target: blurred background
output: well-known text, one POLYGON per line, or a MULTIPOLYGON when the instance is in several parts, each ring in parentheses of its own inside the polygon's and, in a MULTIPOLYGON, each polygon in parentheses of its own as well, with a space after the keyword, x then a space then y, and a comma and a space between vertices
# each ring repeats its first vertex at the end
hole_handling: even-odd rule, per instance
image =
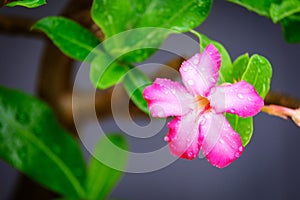
MULTIPOLYGON (((211 200, 222 199, 271 199, 275 200, 292 199, 300 199, 300 172, 298 168, 300 164, 300 130, 293 122, 284 120, 261 113, 254 118, 254 130, 253 137, 240 158, 225 169, 218 169, 212 166, 204 159, 196 159, 192 161, 178 160, 166 168, 153 172, 141 174, 134 174, 126 173, 121 181, 112 193, 112 197, 117 198, 137 200, 168 199, 178 200, 183 199, 202 199, 211 200)), ((300 44, 294 45, 285 42, 279 25, 273 24, 271 20, 264 18, 241 7, 222 0, 214 1, 211 12, 207 19, 197 30, 218 41, 226 47, 233 60, 240 55, 247 52, 251 55, 255 53, 263 55, 272 63, 273 69, 272 90, 285 92, 300 99, 300 66, 299 62, 300 52, 300 44)), ((42 39, 18 35, 0 34, 0 85, 12 88, 16 88, 35 95, 37 76, 41 57, 45 44, 42 39)), ((53 0, 48 1, 47 5, 34 9, 16 8, 0 8, 0 15, 10 14, 35 18, 36 19, 52 15, 58 15, 68 1, 53 0)), ((9 199, 13 192, 20 174, 14 169, 0 160, 0 200, 9 199)), ((147 146, 143 145, 143 139, 138 139, 127 136, 132 147, 138 151, 144 152, 147 147, 156 147, 163 143, 162 139, 168 129, 163 129, 159 134, 147 139, 147 146)), ((118 130, 113 121, 109 120, 104 122, 105 129, 111 131, 118 130)))

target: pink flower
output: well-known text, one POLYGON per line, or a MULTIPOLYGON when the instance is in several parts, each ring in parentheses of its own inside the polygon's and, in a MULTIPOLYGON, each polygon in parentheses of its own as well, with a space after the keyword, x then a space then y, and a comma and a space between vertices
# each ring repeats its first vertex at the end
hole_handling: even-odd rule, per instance
POLYGON ((198 53, 182 64, 180 72, 184 86, 179 83, 166 79, 156 79, 153 84, 145 88, 143 95, 147 102, 150 111, 153 117, 164 117, 175 116, 173 120, 168 123, 169 131, 165 139, 169 144, 169 147, 172 154, 179 157, 189 159, 194 159, 199 153, 200 149, 211 164, 217 167, 222 168, 228 165, 240 156, 244 149, 239 134, 234 131, 224 115, 224 112, 235 114, 241 117, 248 117, 257 114, 263 106, 263 99, 258 95, 253 86, 244 81, 241 81, 234 84, 229 84, 217 86, 216 85, 218 79, 221 59, 219 52, 213 45, 208 45, 203 53, 198 53))

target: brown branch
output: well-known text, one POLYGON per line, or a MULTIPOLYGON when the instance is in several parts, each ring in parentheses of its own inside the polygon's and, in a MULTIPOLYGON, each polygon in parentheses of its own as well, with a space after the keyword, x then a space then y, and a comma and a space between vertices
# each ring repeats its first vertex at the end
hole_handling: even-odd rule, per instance
POLYGON ((30 30, 36 21, 35 19, 25 17, 6 15, 1 15, 0 18, 0 32, 1 34, 20 35, 32 36, 37 37, 41 37, 41 35, 38 31, 30 30))
POLYGON ((0 0, 0 7, 2 7, 9 3, 13 1, 14 0, 0 0))
POLYGON ((266 105, 272 105, 270 104, 277 105, 278 105, 286 107, 295 109, 300 108, 300 100, 296 98, 286 94, 280 92, 270 91, 265 98, 265 100, 264 100, 266 105))

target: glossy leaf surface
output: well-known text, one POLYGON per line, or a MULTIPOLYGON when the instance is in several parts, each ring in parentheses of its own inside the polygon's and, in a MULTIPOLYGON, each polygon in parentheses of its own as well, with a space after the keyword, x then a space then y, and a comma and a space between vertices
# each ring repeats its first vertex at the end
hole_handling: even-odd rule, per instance
MULTIPOLYGON (((100 42, 92 33, 77 23, 69 19, 62 17, 47 17, 38 21, 33 27, 33 29, 37 29, 43 31, 59 48, 63 52, 67 55, 72 58, 80 61, 84 61, 92 51, 100 42)), ((99 49, 92 53, 96 54, 99 49)), ((92 56, 88 58, 91 59, 92 56)))
POLYGON ((45 4, 46 4, 46 0, 16 0, 11 2, 7 4, 6 5, 6 6, 11 7, 17 6, 21 6, 29 8, 33 8, 41 6, 45 4))
POLYGON ((119 169, 125 169, 127 161, 127 153, 128 145, 126 139, 122 135, 114 134, 108 134, 100 139, 96 146, 94 151, 93 156, 90 161, 90 164, 88 169, 87 190, 88 195, 88 199, 106 199, 121 177, 123 173, 101 162, 101 160, 104 161, 110 160, 112 162, 112 166, 116 167, 119 169), (121 152, 114 149, 119 148, 126 150, 121 152), (113 149, 111 145, 116 145, 113 149), (97 159, 100 155, 102 159, 97 159))
POLYGON ((143 92, 146 86, 150 85, 151 84, 151 80, 141 71, 137 68, 135 68, 131 70, 125 75, 123 82, 125 88, 128 94, 132 101, 136 104, 138 108, 145 112, 149 114, 148 106, 146 101, 143 96, 143 92))
POLYGON ((0 87, 0 158, 41 184, 57 192, 69 197, 76 198, 80 198, 85 196, 85 191, 82 184, 85 180, 86 172, 84 161, 79 144, 63 129, 60 126, 56 120, 54 114, 46 104, 33 97, 18 91, 0 87))

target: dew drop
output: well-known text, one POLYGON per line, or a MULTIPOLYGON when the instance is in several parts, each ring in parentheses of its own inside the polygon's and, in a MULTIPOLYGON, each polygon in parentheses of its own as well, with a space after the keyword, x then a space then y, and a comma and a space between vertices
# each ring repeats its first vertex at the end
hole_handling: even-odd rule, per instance
POLYGON ((186 71, 187 73, 188 69, 187 67, 183 67, 182 69, 185 73, 186 71))
POLYGON ((27 113, 23 113, 19 112, 15 115, 17 116, 15 117, 18 122, 22 124, 26 125, 30 123, 30 118, 28 114, 27 113))
POLYGON ((243 110, 248 110, 248 107, 246 106, 242 107, 245 109, 243 110))
POLYGON ((61 152, 61 148, 58 146, 54 145, 53 147, 53 151, 57 154, 59 154, 61 152))
POLYGON ((196 58, 194 58, 193 63, 193 64, 197 65, 199 62, 200 61, 196 58))
POLYGON ((210 79, 211 82, 215 82, 216 81, 212 76, 210 79))
POLYGON ((239 149, 240 152, 242 152, 244 148, 242 147, 244 146, 240 146, 239 149))
POLYGON ((219 142, 222 144, 224 144, 224 140, 222 139, 221 138, 219 142))
POLYGON ((169 91, 167 90, 163 93, 168 94, 169 94, 169 91))
POLYGON ((240 155, 239 151, 238 153, 237 151, 235 154, 235 157, 239 157, 240 155))
POLYGON ((188 152, 187 156, 189 157, 187 158, 192 158, 193 157, 193 153, 192 152, 188 152))
POLYGON ((164 113, 161 109, 157 114, 157 116, 162 118, 163 116, 164 118, 164 113))
POLYGON ((250 97, 246 98, 249 100, 247 101, 252 101, 252 98, 250 97))
POLYGON ((206 119, 207 118, 203 117, 200 122, 200 125, 204 125, 206 123, 206 119))
POLYGON ((237 96, 241 99, 243 99, 245 97, 240 93, 239 92, 237 96))
POLYGON ((236 111, 233 109, 231 109, 230 112, 234 114, 236 111))
POLYGON ((192 80, 188 80, 188 84, 190 85, 194 85, 194 81, 192 80))
POLYGON ((164 139, 164 141, 169 142, 170 140, 171 139, 167 136, 165 136, 164 139))
POLYGON ((195 23, 192 19, 189 23, 190 26, 193 27, 195 26, 195 23))

